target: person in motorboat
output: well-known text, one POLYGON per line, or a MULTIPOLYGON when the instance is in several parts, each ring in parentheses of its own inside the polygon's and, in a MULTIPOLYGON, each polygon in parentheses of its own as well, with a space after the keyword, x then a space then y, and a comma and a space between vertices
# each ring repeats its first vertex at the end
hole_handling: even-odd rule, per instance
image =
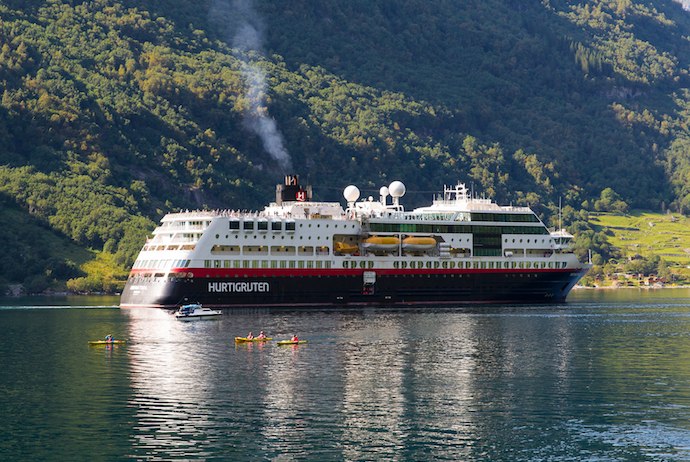
POLYGON ((249 340, 253 340, 254 338, 254 336, 252 332, 250 331, 246 338, 249 340))
POLYGON ((264 332, 263 330, 261 331, 260 332, 260 333, 257 338, 259 339, 263 339, 267 338, 267 337, 264 332))

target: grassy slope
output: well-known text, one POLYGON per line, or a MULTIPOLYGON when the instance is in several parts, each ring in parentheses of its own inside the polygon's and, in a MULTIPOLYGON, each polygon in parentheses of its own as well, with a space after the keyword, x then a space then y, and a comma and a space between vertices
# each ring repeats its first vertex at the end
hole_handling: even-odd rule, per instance
POLYGON ((690 218, 677 214, 663 214, 640 211, 635 211, 625 215, 603 214, 591 216, 590 221, 597 229, 605 231, 611 244, 620 249, 624 257, 630 257, 637 254, 647 257, 657 255, 669 263, 675 273, 680 275, 686 280, 690 275, 690 226, 690 218))

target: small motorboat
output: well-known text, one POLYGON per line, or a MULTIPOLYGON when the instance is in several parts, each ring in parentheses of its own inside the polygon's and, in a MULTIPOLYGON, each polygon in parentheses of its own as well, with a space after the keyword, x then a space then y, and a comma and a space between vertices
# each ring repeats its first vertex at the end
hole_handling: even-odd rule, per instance
POLYGON ((175 314, 175 317, 180 320, 210 319, 213 319, 221 316, 222 312, 203 307, 199 304, 188 304, 186 305, 182 305, 175 314))

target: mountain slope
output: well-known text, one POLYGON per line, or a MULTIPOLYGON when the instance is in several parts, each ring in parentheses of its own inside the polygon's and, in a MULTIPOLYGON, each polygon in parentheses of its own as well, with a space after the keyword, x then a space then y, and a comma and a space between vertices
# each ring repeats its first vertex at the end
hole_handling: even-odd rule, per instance
MULTIPOLYGON (((11 1, 0 1, 0 80, 4 84, 0 113, 0 191, 23 210, 78 245, 115 254, 120 265, 128 266, 161 213, 177 208, 212 207, 257 208, 271 198, 274 185, 290 169, 312 182, 319 199, 338 200, 343 187, 352 182, 372 191, 396 178, 408 183, 407 205, 419 205, 444 183, 464 180, 502 201, 537 203, 563 199, 576 208, 610 186, 632 206, 687 211, 690 206, 690 155, 688 78, 690 18, 679 3, 668 1, 567 1, 516 2, 507 0, 376 2, 297 1, 293 2, 208 0, 196 4, 177 0, 11 1)), ((23 280, 10 272, 2 277, 14 283, 23 280)))

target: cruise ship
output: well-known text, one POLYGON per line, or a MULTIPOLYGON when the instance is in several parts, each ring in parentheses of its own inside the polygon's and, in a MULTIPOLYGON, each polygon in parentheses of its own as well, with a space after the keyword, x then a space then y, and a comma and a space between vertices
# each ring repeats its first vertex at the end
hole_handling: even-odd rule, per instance
POLYGON ((580 262, 569 246, 573 236, 562 230, 551 232, 529 207, 501 206, 489 199, 475 197, 463 183, 448 187, 427 206, 406 211, 401 202, 407 188, 398 180, 380 189, 380 196, 360 199, 360 189, 351 185, 344 189, 346 208, 339 202, 320 202, 312 200, 312 187, 301 185, 297 176, 289 175, 276 188, 276 200, 261 211, 213 210, 172 213, 165 215, 137 257, 121 296, 121 307, 157 307, 171 309, 190 301, 212 307, 279 307, 365 305, 393 306, 480 303, 516 303, 563 302, 570 291, 592 265, 580 262))

